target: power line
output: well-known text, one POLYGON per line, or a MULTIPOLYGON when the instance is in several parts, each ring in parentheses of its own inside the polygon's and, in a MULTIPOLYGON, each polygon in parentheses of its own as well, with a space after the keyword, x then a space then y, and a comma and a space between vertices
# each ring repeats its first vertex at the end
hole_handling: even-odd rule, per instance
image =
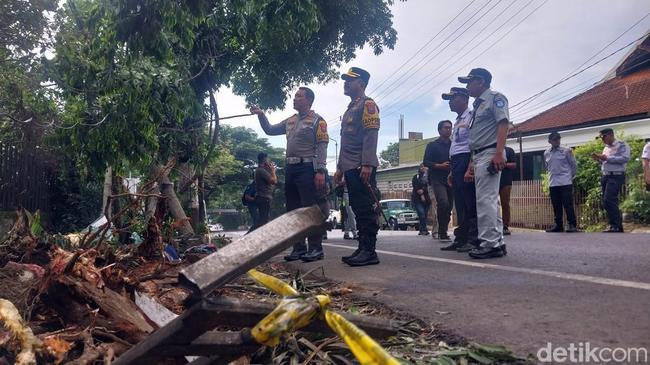
MULTIPOLYGON (((445 68, 441 70, 439 68, 434 71, 440 70, 438 73, 420 80, 420 82, 413 87, 417 86, 419 87, 409 91, 414 93, 423 88, 428 83, 434 80, 450 67, 465 57, 475 49, 472 48, 459 57, 453 56, 444 64, 449 63, 445 68), (457 61, 450 63, 448 61, 457 61)), ((515 17, 520 14, 523 10, 531 4, 535 0, 531 0, 522 7, 489 34, 478 42, 479 45, 488 39, 502 28, 515 17)), ((403 100, 408 95, 408 91, 407 93, 403 93, 394 100, 391 104, 386 107, 386 109, 393 107, 403 100)))
MULTIPOLYGON (((606 45, 584 62, 580 65, 568 73, 565 77, 567 77, 578 70, 592 60, 610 46, 634 28, 646 18, 650 15, 650 13, 647 13, 643 16, 639 20, 629 27, 622 33, 613 40, 606 45)), ((532 99, 527 102, 522 104, 522 103, 513 106, 512 109, 514 111, 518 109, 517 105, 522 105, 518 108, 524 107, 534 99, 532 99)))
MULTIPOLYGON (((546 4, 550 0, 546 0, 534 9, 522 19, 499 38, 493 42, 480 53, 471 60, 456 70, 453 74, 455 75, 488 51, 493 49, 494 45, 495 45, 506 37, 515 29, 539 9, 546 4)), ((413 99, 402 107, 403 109, 407 106, 420 99, 421 97, 430 92, 450 77, 447 77, 439 82, 428 89, 423 93, 413 99)), ((395 110, 385 116, 387 117, 394 114, 400 111, 399 110, 395 110)))
POLYGON ((392 77, 398 73, 401 69, 413 59, 447 28, 467 9, 478 0, 473 0, 458 13, 437 33, 432 37, 419 49, 407 60, 395 69, 389 76, 385 78, 376 86, 374 88, 371 92, 372 94, 376 91, 386 82, 392 77))
MULTIPOLYGON (((484 13, 480 18, 473 22, 472 23, 472 19, 483 11, 493 0, 489 0, 467 20, 458 27, 453 31, 440 43, 416 63, 407 70, 398 78, 391 83, 382 91, 375 95, 375 97, 379 98, 383 95, 385 95, 385 91, 391 90, 391 87, 401 80, 406 76, 408 77, 404 81, 409 79, 416 73, 411 73, 412 70, 422 64, 422 62, 427 60, 430 55, 434 52, 452 36, 462 28, 469 23, 469 27, 462 31, 459 36, 461 36, 477 23, 481 19, 492 9, 488 10, 488 12, 484 13)), ((448 44, 443 50, 450 45, 448 44)), ((420 67, 418 70, 422 68, 420 67)))
MULTIPOLYGON (((616 90, 623 89, 642 82, 646 82, 646 80, 637 81, 632 83, 624 84, 612 89, 603 90, 588 96, 580 100, 584 102, 600 96, 603 94, 612 92, 616 90)), ((650 62, 650 59, 646 59, 636 63, 620 71, 624 73, 632 69, 650 62)), ((537 115, 541 114, 547 111, 546 109, 545 111, 535 114, 537 115)), ((528 117, 524 122, 529 119, 528 117)), ((597 85, 597 83, 593 85, 597 85)), ((576 94, 576 96, 578 95, 580 94, 576 94)))
POLYGON ((512 106, 515 107, 527 101, 537 97, 573 78, 587 70, 604 61, 639 41, 640 40, 648 36, 649 33, 645 33, 644 35, 638 38, 604 57, 584 68, 570 75, 565 77, 559 81, 539 92, 529 97, 512 106))

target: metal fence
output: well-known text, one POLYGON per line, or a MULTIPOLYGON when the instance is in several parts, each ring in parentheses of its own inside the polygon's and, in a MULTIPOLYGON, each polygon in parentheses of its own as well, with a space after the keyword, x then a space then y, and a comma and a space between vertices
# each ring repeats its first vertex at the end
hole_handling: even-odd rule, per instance
POLYGON ((49 164, 45 162, 45 154, 42 149, 17 145, 8 145, 0 143, 0 211, 11 211, 21 206, 31 211, 37 210, 48 211, 51 189, 53 182, 53 174, 49 164))

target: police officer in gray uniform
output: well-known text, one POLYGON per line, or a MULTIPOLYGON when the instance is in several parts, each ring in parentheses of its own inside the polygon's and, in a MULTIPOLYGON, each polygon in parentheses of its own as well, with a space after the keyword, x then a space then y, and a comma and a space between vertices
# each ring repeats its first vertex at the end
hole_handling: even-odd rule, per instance
POLYGON ((571 149, 560 146, 561 137, 558 132, 553 132, 549 134, 548 140, 551 145, 544 153, 544 161, 550 176, 550 195, 554 212, 555 224, 551 229, 547 229, 546 232, 564 232, 563 217, 563 208, 566 213, 568 225, 566 232, 577 232, 577 226, 576 217, 573 204, 573 188, 572 181, 577 171, 576 161, 571 149))
POLYGON ((365 95, 365 89, 371 76, 367 71, 353 66, 349 71, 341 76, 344 81, 344 93, 352 99, 342 119, 341 130, 341 149, 335 177, 335 184, 341 185, 344 178, 349 194, 350 204, 355 214, 358 233, 359 247, 352 255, 343 257, 342 261, 351 266, 362 266, 380 263, 375 250, 378 228, 378 206, 375 175, 378 164, 377 151, 378 132, 380 127, 379 109, 373 100, 365 95))
POLYGON ((597 139, 600 138, 605 145, 602 154, 592 154, 592 158, 601 164, 602 175, 601 180, 602 202, 608 216, 609 228, 603 232, 610 233, 623 233, 623 228, 622 219, 619 207, 619 197, 620 191, 625 182, 625 173, 626 165, 630 158, 630 147, 624 142, 615 139, 613 128, 606 128, 601 130, 597 139))
MULTIPOLYGON (((288 211, 317 204, 325 188, 327 146, 329 141, 326 121, 311 109, 315 96, 311 89, 301 86, 294 96, 293 104, 298 113, 286 119, 279 124, 271 125, 262 110, 255 105, 250 108, 251 113, 257 114, 262 128, 269 135, 287 135, 285 184, 286 207, 288 211)), ((307 262, 324 259, 322 244, 322 231, 309 237, 308 236, 309 250, 303 241, 295 243, 292 252, 283 258, 288 261, 294 261, 300 259, 307 262)))
POLYGON ((457 78, 460 82, 465 84, 470 96, 474 97, 472 117, 470 121, 470 145, 473 161, 468 170, 465 177, 467 182, 474 178, 476 189, 476 200, 479 247, 469 252, 470 257, 478 259, 501 257, 506 254, 505 245, 503 241, 503 223, 498 214, 499 204, 499 188, 501 172, 506 166, 505 145, 509 124, 508 100, 504 95, 490 89, 492 75, 484 68, 475 68, 466 76, 457 78))

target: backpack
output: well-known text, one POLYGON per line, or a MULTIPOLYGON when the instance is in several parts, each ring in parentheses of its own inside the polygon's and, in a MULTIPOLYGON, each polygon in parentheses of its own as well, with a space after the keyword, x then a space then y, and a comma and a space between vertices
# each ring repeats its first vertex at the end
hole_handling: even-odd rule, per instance
POLYGON ((256 194, 255 182, 254 181, 249 184, 246 187, 241 198, 242 204, 245 206, 247 206, 249 202, 247 201, 245 197, 246 195, 251 196, 255 196, 256 194))

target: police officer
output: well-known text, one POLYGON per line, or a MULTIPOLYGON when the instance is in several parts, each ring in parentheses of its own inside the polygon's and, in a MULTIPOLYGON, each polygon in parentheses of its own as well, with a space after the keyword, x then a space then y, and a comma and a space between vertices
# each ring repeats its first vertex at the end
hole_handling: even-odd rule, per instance
POLYGON ((469 166, 471 159, 471 155, 469 143, 469 128, 472 114, 469 107, 469 92, 466 88, 452 87, 449 93, 442 94, 442 99, 449 101, 450 110, 456 113, 457 117, 453 126, 451 146, 449 152, 451 164, 450 181, 454 196, 458 221, 458 225, 454 232, 454 242, 447 246, 441 247, 441 250, 448 251, 468 252, 476 248, 477 236, 476 197, 475 187, 473 179, 467 182, 464 181, 464 176, 469 166))
POLYGON ((549 134, 548 140, 551 145, 544 153, 544 159, 546 168, 550 175, 550 193, 555 219, 555 226, 545 231, 550 233, 555 232, 564 232, 563 217, 563 208, 566 213, 568 225, 566 232, 577 232, 577 223, 573 203, 573 188, 572 181, 576 174, 577 168, 576 161, 571 149, 560 146, 561 137, 559 133, 555 131, 549 134))
POLYGON ((475 179, 478 234, 481 246, 469 252, 470 257, 478 259, 501 257, 506 253, 503 240, 502 221, 498 214, 500 175, 505 166, 505 145, 509 124, 508 101, 504 95, 490 89, 492 78, 490 72, 482 68, 475 68, 466 76, 458 78, 459 82, 466 84, 470 96, 474 97, 472 117, 470 121, 470 147, 473 157, 473 162, 466 174, 466 180, 475 179))
POLYGON ((623 228, 622 219, 619 207, 619 194, 622 187, 625 183, 625 173, 626 165, 630 158, 630 147, 624 142, 615 139, 613 128, 606 128, 601 130, 597 139, 600 138, 605 145, 602 154, 593 153, 592 158, 601 164, 602 175, 601 179, 602 201, 603 205, 607 213, 609 226, 604 232, 609 233, 623 233, 623 228))
MULTIPOLYGON (((262 110, 255 105, 250 108, 251 113, 257 114, 262 128, 269 135, 279 135, 286 134, 287 141, 286 156, 285 188, 286 206, 288 211, 317 204, 325 186, 327 145, 329 141, 326 121, 311 109, 315 96, 312 90, 306 87, 300 87, 294 96, 293 105, 297 113, 278 124, 271 125, 262 110)), ((322 246, 322 231, 309 237, 308 236, 309 250, 305 245, 304 241, 294 244, 292 252, 283 258, 288 261, 294 261, 300 259, 306 262, 320 260, 324 258, 322 246)))
POLYGON ((379 227, 377 220, 378 204, 376 193, 376 184, 375 175, 378 164, 377 151, 378 132, 380 127, 379 109, 373 100, 365 95, 365 90, 371 75, 366 71, 357 67, 351 67, 349 71, 341 76, 344 81, 344 93, 352 99, 342 119, 341 130, 341 149, 335 175, 335 183, 341 185, 344 179, 349 193, 350 204, 355 215, 359 239, 359 247, 352 255, 343 257, 342 261, 351 266, 360 266, 378 264, 379 260, 375 251, 376 238, 379 227))

